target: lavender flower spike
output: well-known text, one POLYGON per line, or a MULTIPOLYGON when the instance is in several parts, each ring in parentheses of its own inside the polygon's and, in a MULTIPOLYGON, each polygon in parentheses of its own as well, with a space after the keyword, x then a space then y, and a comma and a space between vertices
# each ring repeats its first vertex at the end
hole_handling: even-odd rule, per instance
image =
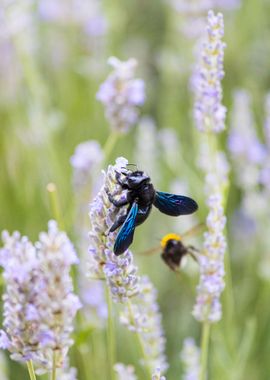
POLYGON ((225 122, 226 108, 221 104, 222 98, 222 92, 221 81, 224 75, 223 66, 223 60, 225 44, 222 40, 224 32, 223 16, 219 12, 216 16, 213 11, 209 11, 208 14, 207 35, 206 39, 203 43, 200 60, 192 81, 195 100, 194 107, 194 117, 196 126, 200 132, 211 132, 218 133, 225 129, 225 122))
POLYGON ((73 293, 72 281, 69 272, 71 265, 78 262, 74 249, 65 233, 58 230, 56 222, 50 220, 48 233, 41 233, 39 242, 34 245, 25 237, 21 237, 17 231, 11 235, 3 231, 2 238, 5 246, 0 252, 0 264, 4 269, 3 276, 6 283, 6 291, 3 297, 4 303, 4 320, 3 325, 5 329, 0 332, 0 347, 7 349, 11 352, 11 359, 19 361, 33 360, 38 367, 37 373, 48 372, 52 367, 52 358, 55 351, 58 368, 61 367, 68 350, 73 342, 70 337, 73 328, 72 323, 80 304, 79 299, 73 293))
POLYGON ((161 372, 160 368, 156 368, 152 376, 152 380, 166 380, 166 378, 165 377, 161 375, 161 372))
POLYGON ((208 205, 210 209, 207 219, 207 224, 208 230, 205 234, 204 239, 204 244, 202 253, 198 258, 200 266, 200 281, 197 290, 197 299, 193 311, 194 316, 198 321, 213 323, 218 321, 221 319, 222 313, 220 301, 220 297, 225 285, 223 278, 225 274, 224 269, 224 256, 226 248, 226 241, 223 232, 226 221, 222 204, 222 198, 220 194, 217 193, 210 196, 208 200, 208 205))
POLYGON ((105 278, 110 289, 114 302, 126 302, 131 297, 138 293, 138 284, 137 269, 133 264, 133 258, 132 253, 128 250, 119 257, 113 254, 113 247, 117 232, 113 233, 108 233, 109 229, 118 213, 124 211, 115 207, 108 199, 107 191, 118 197, 125 196, 121 186, 117 183, 116 176, 116 172, 121 172, 126 166, 128 161, 122 157, 117 159, 114 166, 110 165, 104 175, 104 181, 100 191, 94 200, 90 205, 90 213, 91 229, 89 235, 90 239, 89 256, 89 277, 105 278))
POLYGON ((164 333, 162 327, 162 319, 157 302, 157 292, 153 285, 148 278, 149 277, 143 276, 139 284, 139 293, 137 297, 133 299, 132 303, 128 307, 126 306, 120 317, 120 322, 127 327, 130 331, 138 333, 140 335, 145 356, 141 363, 145 366, 149 366, 153 372, 156 368, 160 368, 163 373, 168 367, 165 355, 165 342, 164 333))
POLYGON ((197 347, 193 338, 186 338, 183 344, 183 348, 181 353, 181 357, 185 370, 184 377, 183 375, 183 380, 199 380, 200 370, 200 351, 197 347))
POLYGON ((134 78, 137 62, 134 58, 127 61, 121 61, 114 57, 110 57, 108 62, 114 69, 114 70, 100 87, 96 96, 99 101, 102 102, 105 107, 105 111, 106 117, 111 125, 112 129, 123 133, 127 132, 138 120, 138 107, 142 105, 145 101, 144 84, 143 80, 134 78))

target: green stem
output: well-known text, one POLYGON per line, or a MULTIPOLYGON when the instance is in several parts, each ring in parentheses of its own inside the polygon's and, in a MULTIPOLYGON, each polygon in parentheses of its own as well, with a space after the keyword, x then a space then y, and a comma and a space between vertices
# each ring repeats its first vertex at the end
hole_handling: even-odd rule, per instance
POLYGON ((109 368, 110 380, 114 380, 115 375, 113 367, 114 367, 115 361, 115 330, 114 326, 113 309, 112 301, 109 287, 107 285, 106 287, 106 291, 108 311, 108 315, 107 336, 107 348, 108 360, 109 368))
POLYGON ((51 376, 51 380, 56 380, 56 352, 54 349, 53 354, 53 366, 51 376))
POLYGON ((49 194, 50 203, 53 216, 61 229, 64 229, 64 225, 61 213, 60 203, 57 189, 56 185, 53 183, 49 183, 47 186, 47 190, 49 194))
POLYGON ((210 330, 210 324, 206 322, 204 322, 202 328, 201 347, 201 359, 200 376, 200 380, 206 380, 207 378, 207 373, 208 353, 209 346, 210 330))
MULTIPOLYGON (((141 336, 139 332, 137 331, 136 330, 136 335, 138 342, 138 344, 140 348, 145 365, 145 367, 147 374, 147 378, 152 378, 152 369, 149 365, 149 361, 146 354, 144 347, 143 341, 141 336)), ((131 320, 131 322, 135 327, 135 319, 132 308, 132 304, 130 300, 128 300, 128 307, 131 320)))
POLYGON ((104 162, 106 162, 110 155, 117 141, 119 136, 119 132, 113 131, 109 136, 103 148, 104 156, 104 162))
POLYGON ((32 360, 28 361, 27 362, 27 366, 29 374, 31 380, 36 380, 36 378, 35 374, 32 360))

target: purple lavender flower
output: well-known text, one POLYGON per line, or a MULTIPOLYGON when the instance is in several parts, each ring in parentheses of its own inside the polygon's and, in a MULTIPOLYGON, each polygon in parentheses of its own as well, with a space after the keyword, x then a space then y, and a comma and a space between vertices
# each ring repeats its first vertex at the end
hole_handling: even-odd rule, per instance
POLYGON ((112 128, 120 132, 126 132, 138 121, 138 107, 142 105, 145 101, 144 84, 143 80, 134 78, 135 70, 137 63, 135 59, 130 59, 127 61, 123 62, 114 57, 110 57, 108 62, 114 69, 107 79, 100 87, 96 96, 98 100, 104 104, 106 116, 112 128))
POLYGON ((199 380, 200 370, 200 351, 197 347, 193 338, 186 338, 183 344, 183 348, 181 354, 181 358, 184 366, 185 372, 183 378, 183 380, 199 380))
POLYGON ((225 274, 224 269, 224 256, 226 248, 226 241, 223 232, 226 221, 222 205, 222 198, 220 194, 217 193, 209 196, 208 205, 210 210, 206 222, 208 230, 204 235, 204 244, 202 254, 198 255, 198 259, 200 267, 200 281, 197 290, 197 300, 193 310, 193 314, 196 319, 203 322, 208 322, 212 323, 220 320, 222 314, 220 301, 220 297, 225 285, 223 278, 225 274))
POLYGON ((162 376, 162 374, 160 368, 156 368, 152 375, 152 378, 150 379, 155 380, 166 380, 165 376, 162 376))
POLYGON ((114 301, 119 302, 126 302, 128 298, 135 295, 138 290, 137 268, 133 264, 133 256, 129 250, 119 257, 115 256, 113 252, 113 248, 114 242, 117 232, 108 234, 109 229, 119 211, 116 207, 112 205, 108 198, 107 190, 115 196, 124 196, 122 188, 116 181, 116 171, 121 172, 128 162, 125 158, 118 158, 114 166, 109 166, 107 172, 104 172, 104 182, 100 191, 94 200, 90 205, 90 213, 91 229, 89 235, 90 239, 89 256, 89 277, 105 278, 110 289, 114 301))
POLYGON ((143 345, 145 356, 142 360, 143 365, 149 367, 153 372, 158 366, 164 372, 168 367, 165 355, 165 342, 164 333, 163 333, 161 316, 157 302, 157 292, 153 285, 148 278, 149 277, 143 276, 139 284, 139 292, 137 296, 132 299, 132 303, 126 306, 121 315, 120 318, 121 323, 126 326, 131 331, 139 334, 143 345))
POLYGON ((52 0, 39 0, 39 6, 38 8, 39 14, 42 20, 48 22, 52 22, 64 25, 72 25, 81 27, 89 36, 97 37, 102 36, 106 33, 107 27, 107 23, 98 0, 91 0, 91 2, 84 0, 67 0, 63 2, 56 2, 52 0))
POLYGON ((78 297, 73 294, 72 280, 69 274, 70 266, 78 261, 73 247, 65 233, 58 230, 56 222, 50 220, 48 233, 41 233, 39 241, 34 245, 25 237, 21 237, 18 231, 11 235, 4 231, 2 235, 4 247, 0 252, 0 263, 4 270, 3 276, 6 282, 6 291, 3 297, 4 303, 4 320, 3 325, 6 331, 1 331, 0 346, 7 349, 11 352, 11 358, 18 361, 25 361, 32 360, 39 368, 37 373, 46 372, 52 368, 52 357, 55 352, 58 367, 61 367, 68 350, 73 342, 70 337, 73 328, 72 323, 80 304, 78 297))
POLYGON ((223 17, 219 12, 216 16, 212 10, 208 12, 207 36, 203 43, 201 52, 200 61, 192 79, 192 85, 195 99, 194 106, 194 117, 196 125, 199 131, 206 132, 221 132, 225 127, 224 121, 225 123, 226 108, 221 104, 222 98, 222 94, 221 81, 224 75, 223 66, 223 58, 225 45, 222 40, 224 32, 223 17))

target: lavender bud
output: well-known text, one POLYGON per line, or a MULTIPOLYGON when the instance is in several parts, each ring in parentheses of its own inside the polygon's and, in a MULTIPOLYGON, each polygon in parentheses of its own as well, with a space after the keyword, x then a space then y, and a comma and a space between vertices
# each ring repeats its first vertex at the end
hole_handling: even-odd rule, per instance
POLYGON ((127 61, 121 61, 114 57, 110 57, 108 62, 114 69, 105 82, 101 85, 96 96, 98 100, 102 102, 105 107, 105 114, 112 128, 117 131, 124 133, 128 131, 138 120, 138 107, 142 105, 145 101, 144 84, 143 80, 134 78, 137 62, 134 58, 127 61))
POLYGON ((223 64, 224 49, 225 45, 222 40, 224 32, 223 16, 219 12, 216 16, 213 11, 208 11, 208 21, 206 30, 207 35, 203 43, 200 57, 200 61, 193 76, 192 82, 195 101, 194 106, 194 117, 196 126, 199 131, 218 133, 225 129, 225 122, 226 108, 221 104, 222 98, 222 92, 221 81, 224 75, 223 64))

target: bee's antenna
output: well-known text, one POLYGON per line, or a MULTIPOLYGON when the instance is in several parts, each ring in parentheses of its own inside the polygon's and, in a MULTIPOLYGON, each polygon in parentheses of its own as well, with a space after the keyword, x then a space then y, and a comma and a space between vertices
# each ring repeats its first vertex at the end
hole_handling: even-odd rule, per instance
POLYGON ((129 167, 127 166, 132 166, 136 168, 137 171, 138 169, 138 168, 137 164, 130 163, 125 166, 129 167))

